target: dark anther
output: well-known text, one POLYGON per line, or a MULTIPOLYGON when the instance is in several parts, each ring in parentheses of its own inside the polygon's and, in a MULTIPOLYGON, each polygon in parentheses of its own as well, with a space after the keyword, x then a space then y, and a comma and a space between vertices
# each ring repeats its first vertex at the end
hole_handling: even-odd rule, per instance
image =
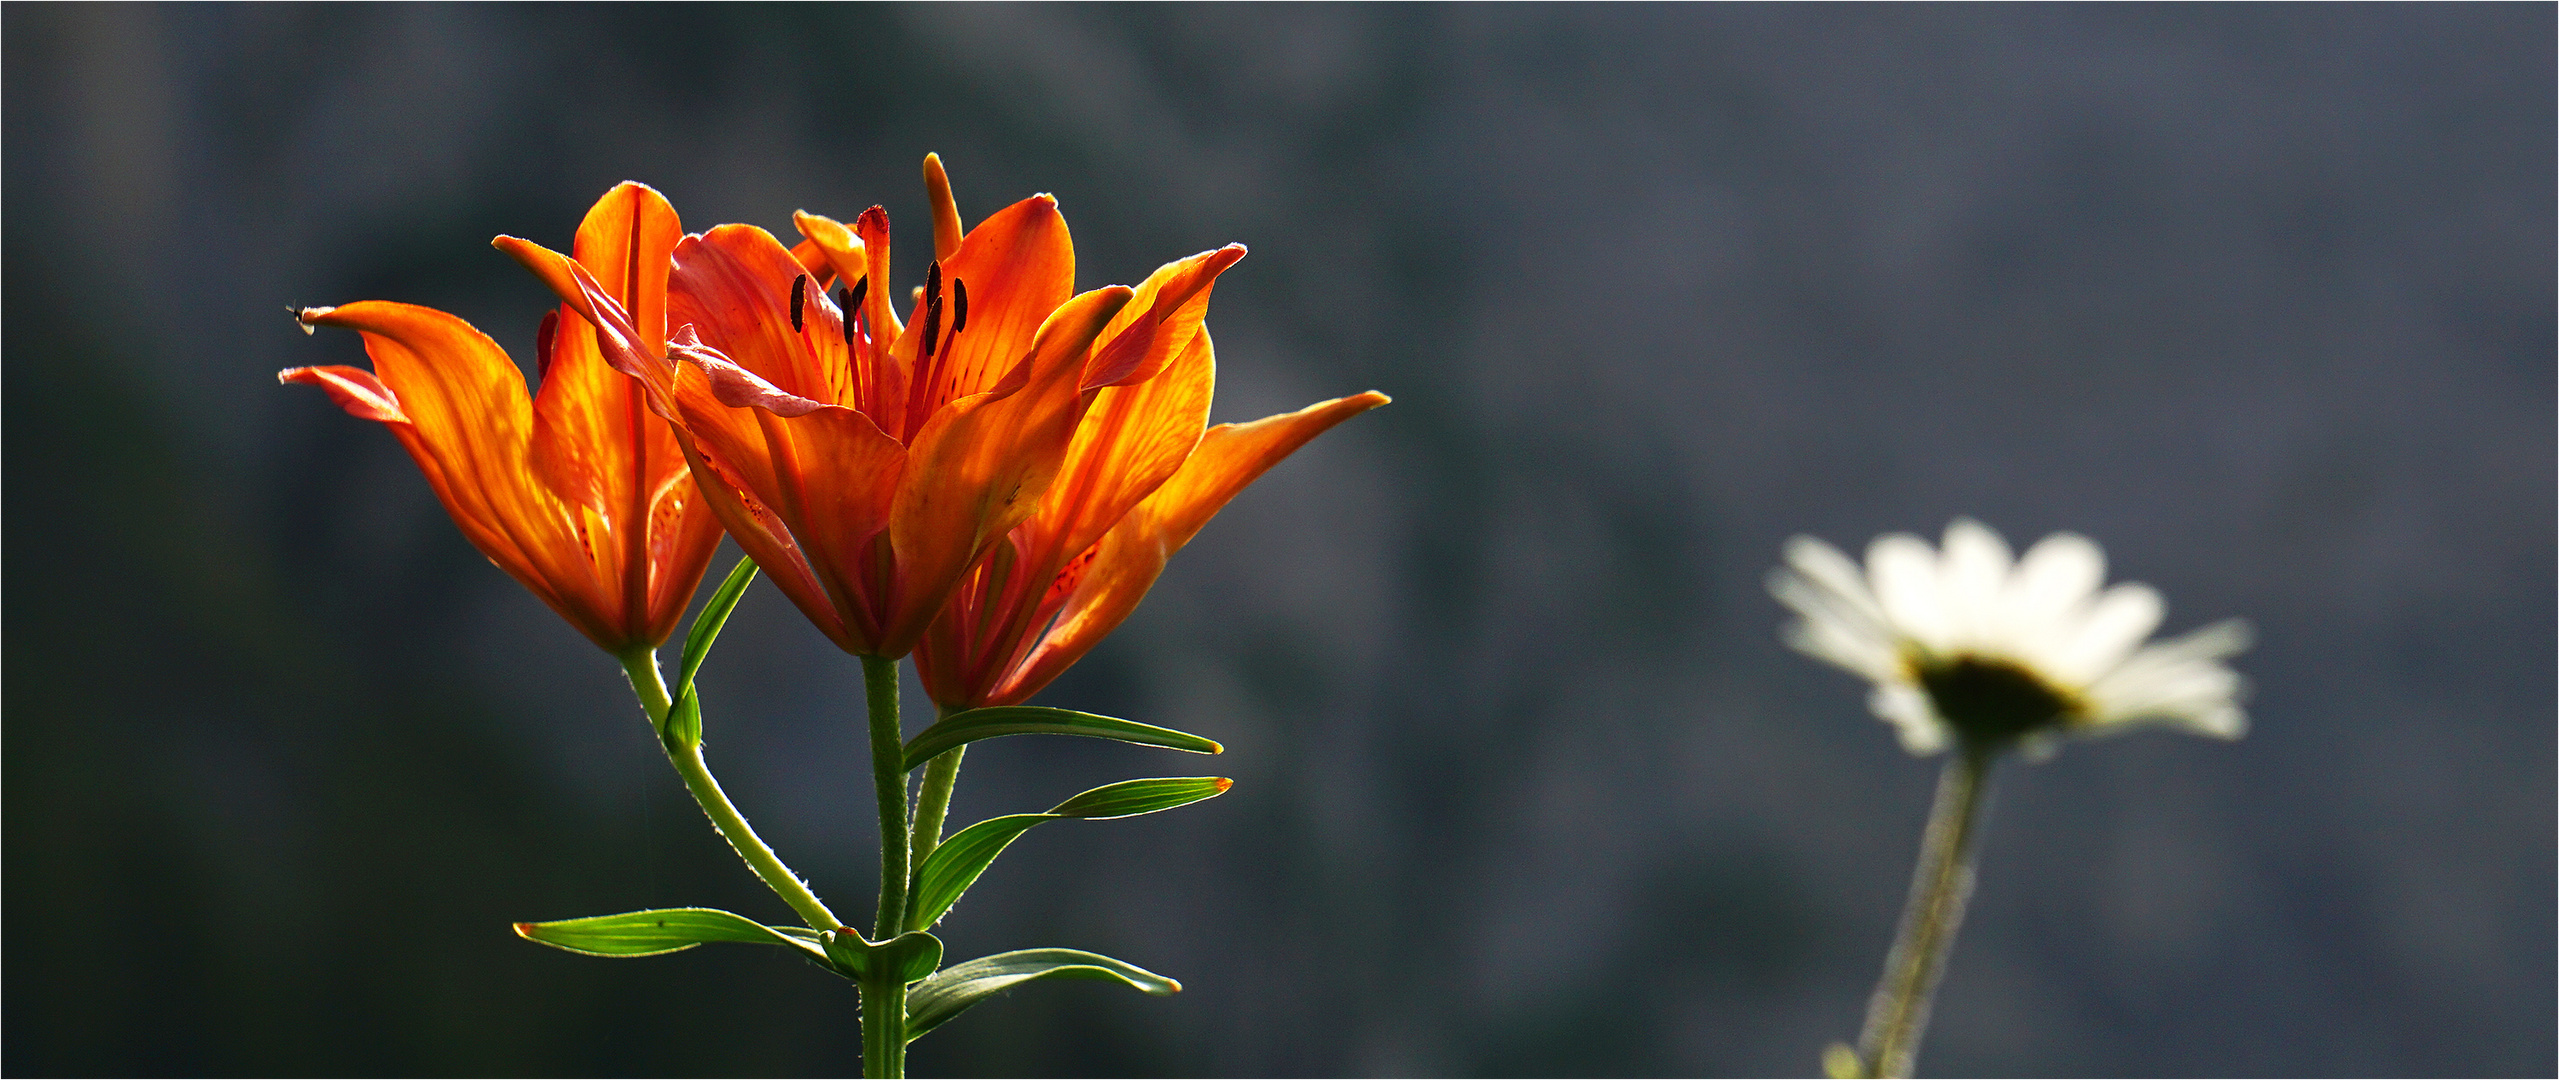
POLYGON ((929 265, 925 288, 926 322, 922 345, 922 354, 929 358, 934 354, 943 306, 943 299, 941 291, 942 276, 939 264, 935 262, 929 265))
POLYGON ((953 301, 953 321, 950 332, 955 336, 964 329, 967 317, 968 304, 964 281, 955 277, 952 279, 953 301))
POLYGON ((846 305, 846 310, 850 312, 859 308, 866 295, 868 287, 868 279, 866 274, 852 285, 846 305))
POLYGON ((795 333, 804 332, 804 318, 803 309, 808 281, 806 273, 795 277, 791 290, 789 305, 791 322, 795 333))

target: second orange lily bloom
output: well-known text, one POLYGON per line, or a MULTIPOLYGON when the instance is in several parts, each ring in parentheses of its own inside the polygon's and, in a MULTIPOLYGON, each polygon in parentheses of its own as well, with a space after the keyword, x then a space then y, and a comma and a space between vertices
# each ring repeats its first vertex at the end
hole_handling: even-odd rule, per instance
MULTIPOLYGON (((1374 390, 1247 423, 1206 427, 1216 372, 1211 337, 1202 324, 1210 293, 1204 281, 1171 324, 1173 356, 1162 372, 1146 382, 1103 389, 1079 426, 1059 479, 1034 513, 964 579, 916 652, 917 668, 929 695, 945 711, 1021 703, 1047 685, 1129 616, 1177 550, 1244 487, 1313 438, 1344 420, 1390 400, 1374 390)), ((1242 251, 1234 246, 1164 266, 1139 288, 1131 312, 1207 271, 1231 263, 1242 251)))
POLYGON ((1053 199, 1038 195, 1003 209, 965 234, 937 158, 926 161, 936 254, 906 324, 891 310, 889 221, 876 206, 848 226, 814 215, 797 215, 806 242, 792 250, 758 227, 728 224, 682 240, 673 250, 667 325, 689 327, 653 351, 616 298, 575 261, 520 239, 498 240, 595 325, 607 360, 642 384, 652 408, 671 421, 708 502, 734 539, 823 632, 849 653, 897 658, 912 650, 964 574, 1041 506, 1097 393, 1152 381, 1194 337, 1210 281, 1242 254, 1238 247, 1196 256, 1144 295, 1120 285, 1073 295, 1073 246, 1053 199))
MULTIPOLYGON (((349 414, 384 423, 401 440, 458 526, 477 548, 605 650, 620 655, 664 643, 687 606, 721 537, 668 430, 644 409, 635 385, 607 365, 584 320, 547 314, 537 343, 540 392, 529 397, 522 373, 495 342, 458 317, 429 308, 381 300, 299 311, 302 323, 359 330, 374 370, 336 365, 287 369, 279 380, 320 386, 349 414)), ((664 337, 668 254, 682 230, 661 195, 642 185, 626 182, 599 199, 578 229, 575 247, 580 273, 635 317, 624 330, 643 348, 664 337)))

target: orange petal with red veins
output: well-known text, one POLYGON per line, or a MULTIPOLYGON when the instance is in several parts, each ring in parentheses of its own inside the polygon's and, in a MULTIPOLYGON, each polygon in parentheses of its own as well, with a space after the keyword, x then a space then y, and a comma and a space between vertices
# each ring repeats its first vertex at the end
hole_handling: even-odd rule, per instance
POLYGON ((904 655, 960 577, 987 547, 1036 510, 1070 445, 1083 404, 1074 379, 1093 338, 1133 294, 1126 287, 1114 286, 1077 296, 1059 307, 1039 330, 1023 363, 1028 375, 1022 389, 1008 396, 976 395, 946 406, 916 435, 891 518, 892 539, 903 584, 884 637, 885 656, 904 655))
MULTIPOLYGON (((642 388, 605 361, 595 328, 572 309, 561 313, 546 338, 552 351, 538 363, 543 379, 534 401, 535 419, 529 454, 532 465, 560 496, 597 508, 617 522, 644 520, 653 492, 685 469, 671 431, 645 408, 642 388)), ((681 221, 663 197, 644 185, 627 182, 611 190, 591 208, 577 233, 576 260, 630 317, 637 347, 650 353, 663 353, 669 256, 682 234, 681 221)))
POLYGON ((837 275, 824 250, 812 241, 804 239, 789 249, 792 256, 821 288, 830 287, 837 275))
POLYGON ((594 340, 605 361, 615 369, 641 382, 650 409, 671 419, 672 364, 659 349, 643 345, 644 338, 618 300, 581 265, 573 259, 529 241, 503 235, 494 239, 491 245, 510 255, 541 279, 595 330, 594 340))
POLYGON ((786 554, 793 564, 780 572, 775 583, 840 644, 855 652, 877 637, 877 600, 885 583, 852 576, 869 561, 858 558, 866 541, 885 532, 907 452, 862 413, 784 394, 707 350, 679 370, 677 402, 697 455, 712 465, 729 490, 712 494, 733 534, 758 561, 786 554))
POLYGON ((793 283, 806 272, 774 236, 754 226, 724 225, 698 236, 686 237, 675 249, 670 320, 694 326, 700 337, 733 362, 786 393, 831 405, 848 404, 850 368, 839 312, 814 281, 796 288, 793 283), (798 328, 794 326, 793 299, 798 296, 798 328))
MULTIPOLYGON (((831 606, 827 593, 787 529, 769 507, 753 496, 722 462, 707 455, 699 442, 687 441, 684 448, 701 496, 743 552, 829 639, 850 652, 855 648, 841 617, 831 606)), ((690 376, 679 374, 679 385, 690 376)))
POLYGON ((1102 538, 1084 575, 1047 636, 990 700, 990 704, 1016 703, 1037 692, 1124 621, 1160 575, 1170 557, 1243 488, 1313 438, 1350 417, 1390 401, 1385 395, 1372 391, 1239 425, 1223 425, 1210 429, 1183 467, 1102 538))
POLYGON ((1069 558, 1086 550, 1134 507, 1174 474, 1199 444, 1209 416, 1215 378, 1213 342, 1208 332, 1192 333, 1189 347, 1157 376, 1143 382, 1100 389, 1080 423, 1060 473, 1037 514, 1020 528, 1025 546, 1035 552, 1026 561, 1041 574, 1052 574, 1069 558))
POLYGON ((1050 315, 1073 295, 1074 256, 1070 234, 1051 197, 1039 194, 1001 210, 967 233, 951 256, 941 261, 947 303, 936 356, 927 361, 918 356, 916 317, 898 343, 897 357, 920 370, 928 365, 934 376, 923 392, 928 395, 923 417, 944 403, 983 392, 1000 392, 1030 355, 1036 336, 1050 315), (957 317, 956 288, 965 286, 969 305, 964 328, 957 335, 949 332, 957 317))

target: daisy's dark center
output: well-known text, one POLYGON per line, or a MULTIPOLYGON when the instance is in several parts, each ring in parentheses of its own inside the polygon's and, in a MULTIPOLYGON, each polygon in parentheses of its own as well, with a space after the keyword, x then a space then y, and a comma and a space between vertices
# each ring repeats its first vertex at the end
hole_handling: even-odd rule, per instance
POLYGON ((2074 698, 2015 662, 1959 654, 1950 658, 1913 663, 1913 672, 1941 715, 1968 743, 1987 746, 2004 743, 2062 722, 2078 706, 2074 698))

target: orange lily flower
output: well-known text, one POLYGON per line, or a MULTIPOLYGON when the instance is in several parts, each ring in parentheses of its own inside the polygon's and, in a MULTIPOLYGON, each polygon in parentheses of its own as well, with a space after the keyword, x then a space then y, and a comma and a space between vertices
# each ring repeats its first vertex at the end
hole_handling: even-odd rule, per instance
MULTIPOLYGON (((1247 423, 1205 428, 1214 384, 1214 345, 1202 324, 1210 290, 1204 280, 1183 307, 1174 354, 1165 370, 1147 382, 1104 389, 1079 426, 1061 474, 1035 512, 961 582, 914 654, 929 696, 946 711, 1021 703, 1057 677, 1128 617, 1177 551, 1236 494, 1299 447, 1344 420, 1390 401, 1374 390, 1247 423)), ((1242 257, 1238 246, 1166 265, 1141 286, 1127 312, 1242 257)))
MULTIPOLYGON (((524 374, 496 343, 456 315, 384 300, 301 310, 304 327, 335 326, 358 330, 375 368, 320 366, 282 370, 280 382, 319 385, 349 414, 384 423, 406 448, 458 526, 477 548, 597 644, 616 655, 661 644, 671 635, 722 536, 667 426, 644 409, 639 388, 605 363, 595 331, 572 311, 546 314, 537 339, 538 394, 528 396, 524 374)), ((574 257, 584 271, 662 342, 667 308, 667 267, 682 226, 662 195, 643 185, 624 182, 595 203, 577 232, 574 257)))
MULTIPOLYGON (((938 159, 927 156, 924 169, 934 218, 934 256, 906 324, 891 309, 888 215, 874 206, 849 226, 806 212, 794 216, 806 240, 793 250, 755 226, 725 225, 677 244, 670 295, 671 320, 682 327, 660 355, 635 338, 607 356, 648 387, 653 404, 682 429, 681 442, 712 507, 744 550, 829 638, 850 653, 895 658, 910 651, 963 573, 1035 509, 1056 475, 1087 406, 1106 387, 1143 383, 1162 370, 1183 336, 1178 314, 1223 263, 1157 293, 1142 307, 1124 285, 1073 295, 1073 244, 1053 199, 1041 194, 1007 207, 965 233, 938 159)), ((571 261, 526 242, 500 242, 600 326, 622 324, 613 296, 571 261)))

